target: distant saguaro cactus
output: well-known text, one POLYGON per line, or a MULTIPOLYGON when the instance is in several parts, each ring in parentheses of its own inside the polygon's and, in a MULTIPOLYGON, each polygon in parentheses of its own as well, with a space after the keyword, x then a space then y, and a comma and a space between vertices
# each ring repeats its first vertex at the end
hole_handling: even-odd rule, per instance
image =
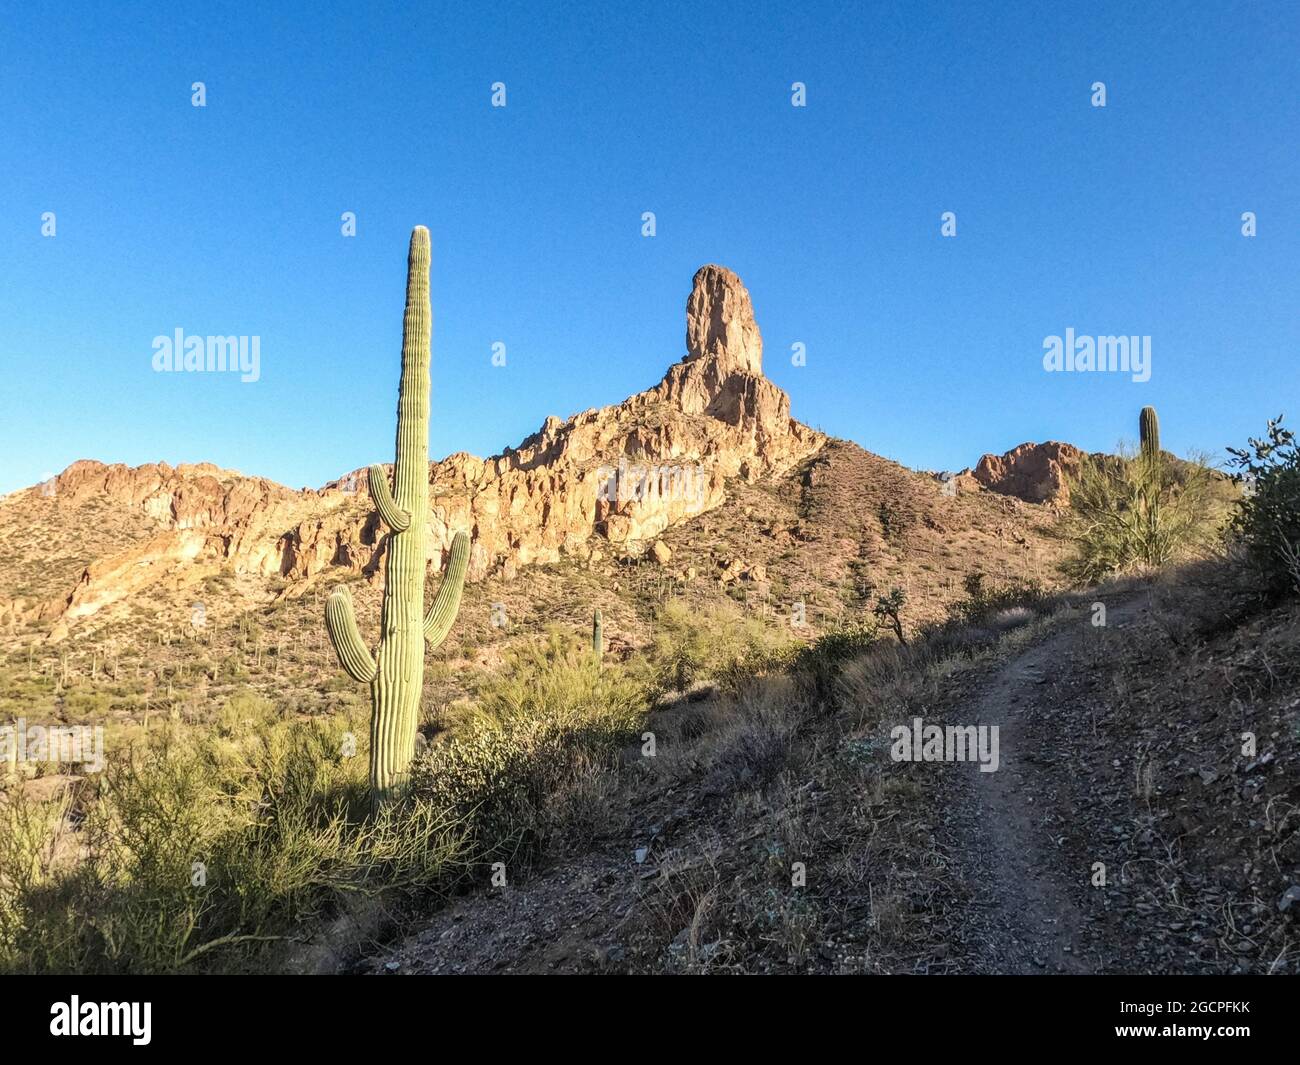
POLYGON ((370 733, 370 786, 372 803, 378 806, 403 791, 414 750, 427 644, 435 649, 444 641, 458 612, 469 556, 469 539, 463 531, 455 535, 445 576, 427 614, 422 613, 428 534, 428 448, 430 393, 431 310, 429 294, 430 239, 427 228, 415 227, 410 241, 393 484, 391 492, 384 467, 377 464, 369 468, 369 490, 380 517, 391 530, 387 544, 380 641, 376 657, 372 657, 358 631, 350 594, 345 585, 332 591, 326 603, 326 626, 342 667, 354 679, 370 685, 372 705, 370 733))
POLYGON ((603 639, 602 614, 600 610, 596 609, 593 614, 592 631, 592 647, 595 657, 599 662, 603 657, 603 639))
POLYGON ((1160 443, 1158 417, 1153 406, 1142 407, 1139 418, 1140 456, 1140 496, 1138 528, 1143 538, 1145 554, 1150 557, 1160 557, 1167 552, 1159 545, 1165 537, 1163 533, 1163 501, 1165 480, 1160 443))
POLYGON ((1141 410, 1139 420, 1140 446, 1142 455, 1148 462, 1157 463, 1161 454, 1158 417, 1154 407, 1148 406, 1141 410))

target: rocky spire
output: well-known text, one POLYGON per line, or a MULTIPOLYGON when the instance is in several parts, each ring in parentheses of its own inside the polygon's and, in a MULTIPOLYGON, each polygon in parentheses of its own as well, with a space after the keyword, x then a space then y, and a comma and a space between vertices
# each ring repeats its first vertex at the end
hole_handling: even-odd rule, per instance
MULTIPOLYGON (((461 452, 430 466, 429 536, 426 557, 436 571, 460 529, 474 529, 467 566, 470 580, 492 572, 511 577, 521 565, 559 562, 564 556, 592 557, 596 539, 619 545, 648 543, 664 530, 724 503, 729 478, 754 482, 789 469, 822 446, 827 437, 789 417, 789 396, 761 374, 761 338, 749 294, 734 272, 709 264, 696 272, 687 305, 687 355, 670 366, 660 383, 614 406, 584 411, 563 421, 553 417, 518 447, 485 460, 461 452), (609 495, 613 473, 633 479, 631 500, 609 495)), ((230 566, 236 573, 284 579, 296 590, 323 573, 343 567, 377 580, 387 567, 389 544, 369 508, 352 505, 352 497, 366 489, 371 473, 364 467, 318 491, 296 491, 211 466, 108 467, 87 461, 68 468, 55 483, 59 507, 107 497, 159 526, 85 568, 76 586, 48 600, 0 600, 0 618, 57 622, 52 639, 66 637, 70 625, 166 581, 178 589, 230 566)), ((54 504, 36 488, 2 503, 46 513, 54 504)))
POLYGON ((724 378, 734 372, 762 376, 762 338, 754 316, 750 295, 737 275, 725 267, 712 264, 701 267, 694 276, 692 291, 687 302, 687 362, 710 358, 716 360, 718 376, 724 378))

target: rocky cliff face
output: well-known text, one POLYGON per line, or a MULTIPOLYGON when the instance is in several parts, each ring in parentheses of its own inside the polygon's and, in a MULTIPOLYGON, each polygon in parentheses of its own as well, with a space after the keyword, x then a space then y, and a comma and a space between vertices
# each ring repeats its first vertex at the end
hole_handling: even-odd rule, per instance
MULTIPOLYGON (((521 445, 486 460, 460 452, 430 467, 432 549, 436 565, 459 529, 472 533, 471 579, 572 555, 583 558, 607 544, 624 551, 643 551, 663 530, 724 503, 727 479, 756 480, 781 473, 822 446, 826 437, 790 418, 788 396, 761 375, 762 342, 749 294, 735 273, 711 264, 697 271, 687 303, 687 353, 656 386, 613 407, 589 410, 563 421, 553 417, 521 445)), ((69 594, 23 608, 23 615, 57 620, 55 638, 65 634, 69 625, 160 581, 185 583, 218 568, 300 582, 335 569, 361 570, 377 580, 384 547, 383 529, 370 506, 365 470, 356 471, 316 491, 298 491, 207 465, 129 467, 78 461, 56 478, 51 490, 27 489, 22 505, 76 506, 94 497, 144 514, 156 525, 156 535, 88 565, 69 594)))
MULTIPOLYGON (((727 479, 738 476, 750 481, 783 471, 823 445, 825 437, 790 418, 788 396, 761 375, 761 338, 748 292, 733 272, 710 264, 697 272, 687 304, 687 352, 658 385, 615 406, 585 411, 562 422, 553 416, 518 447, 486 460, 462 452, 431 466, 431 524, 434 542, 445 549, 460 528, 472 532, 471 580, 493 570, 556 561, 564 554, 587 556, 603 542, 638 551, 666 528, 721 505, 727 479)), ((349 512, 299 524, 285 539, 283 573, 289 577, 309 576, 330 565, 348 564, 374 571, 383 548, 373 521, 358 524, 349 512)), ((326 495, 342 490, 366 491, 366 472, 359 470, 326 487, 326 495)))
MULTIPOLYGON (((207 464, 171 466, 163 462, 136 467, 79 460, 48 483, 5 498, 0 520, 57 527, 83 551, 91 537, 87 525, 125 516, 138 523, 129 544, 95 558, 54 598, 12 595, 8 587, 0 591, 0 624, 30 620, 55 621, 54 637, 65 635, 70 625, 159 582, 178 587, 195 582, 231 563, 241 572, 269 575, 280 571, 284 530, 331 503, 314 492, 291 490, 266 479, 248 477, 207 464)), ((47 544, 48 557, 64 554, 68 545, 47 544)))
POLYGON ((1000 456, 987 454, 981 458, 972 475, 978 483, 994 491, 1030 502, 1068 504, 1068 476, 1077 471, 1083 451, 1067 443, 1048 441, 1040 444, 1025 443, 1000 456))

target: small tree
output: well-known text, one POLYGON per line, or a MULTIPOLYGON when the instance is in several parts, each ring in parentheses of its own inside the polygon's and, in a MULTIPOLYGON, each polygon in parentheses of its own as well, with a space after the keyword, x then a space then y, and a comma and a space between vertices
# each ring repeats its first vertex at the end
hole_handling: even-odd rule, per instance
POLYGON ((901 613, 906 601, 906 596, 904 590, 895 586, 885 595, 878 598, 873 610, 876 617, 889 623, 901 645, 907 645, 901 620, 901 613))

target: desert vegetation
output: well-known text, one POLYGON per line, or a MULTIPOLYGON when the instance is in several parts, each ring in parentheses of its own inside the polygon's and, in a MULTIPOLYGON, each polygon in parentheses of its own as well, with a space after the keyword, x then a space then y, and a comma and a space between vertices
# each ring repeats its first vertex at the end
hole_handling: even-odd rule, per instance
MULTIPOLYGON (((457 900, 496 890, 494 874, 522 884, 606 839, 634 834, 673 792, 693 796, 710 827, 665 854, 653 884, 637 897, 629 968, 656 971, 893 971, 921 953, 940 951, 963 894, 942 854, 951 841, 920 827, 935 813, 934 780, 881 758, 882 725, 947 704, 994 661, 1087 609, 1087 596, 973 574, 945 621, 920 624, 901 642, 896 611, 870 607, 809 642, 726 601, 704 610, 671 599, 656 608, 652 638, 639 653, 603 654, 605 634, 571 625, 522 641, 461 703, 454 720, 418 731, 408 787, 398 800, 371 808, 366 706, 320 714, 288 714, 253 693, 234 694, 202 728, 171 715, 132 735, 123 756, 51 797, 14 789, 0 806, 0 960, 13 971, 237 971, 318 966, 320 945, 342 927, 352 943, 381 941, 457 900), (833 870, 811 893, 787 891, 789 860, 796 854, 833 870), (734 843, 752 832, 776 849, 761 861, 734 843), (868 875, 847 857, 860 844, 879 855, 868 875), (822 852, 832 837, 845 858, 822 852), (659 749, 646 758, 647 735, 659 749)), ((1241 624, 1260 625, 1250 592, 1259 570, 1285 592, 1288 552, 1275 533, 1296 517, 1296 496, 1285 494, 1296 456, 1284 446, 1266 451, 1269 468, 1237 508, 1214 567, 1237 591, 1215 603, 1236 602, 1241 624)), ((1185 648, 1218 636, 1205 602, 1206 575, 1191 583, 1164 582, 1152 640, 1164 668, 1184 669, 1185 648)), ((1123 685, 1116 713, 1150 683, 1150 663, 1135 649, 1115 659, 1083 647, 1123 685)), ((1286 688, 1284 637, 1278 635, 1268 671, 1272 691, 1286 688)), ((1287 951, 1284 926, 1257 918, 1271 950, 1287 951)), ((1275 845, 1292 846, 1294 828, 1278 806, 1275 845)), ((1291 632, 1287 606, 1268 623, 1291 632)), ((1245 659, 1234 684, 1253 684, 1245 659)))
POLYGON ((1070 482, 1069 535, 1077 548, 1068 570, 1079 580, 1093 582, 1111 575, 1154 571, 1165 565, 1206 557, 1220 546, 1232 496, 1227 480, 1211 468, 1202 456, 1179 460, 1161 450, 1157 415, 1153 407, 1143 408, 1139 418, 1140 444, 1136 451, 1121 449, 1117 455, 1084 456, 1070 482))
POLYGON ((298 718, 253 695, 236 695, 202 728, 169 717, 135 738, 124 755, 51 799, 17 789, 0 804, 0 959, 11 970, 103 972, 203 969, 238 970, 283 963, 303 925, 356 911, 360 900, 379 900, 395 920, 404 906, 425 907, 489 876, 492 862, 505 861, 518 877, 538 853, 582 839, 617 784, 624 749, 637 741, 650 709, 675 679, 689 675, 691 685, 733 683, 744 655, 757 661, 775 646, 775 633, 763 639, 733 606, 694 619, 678 608, 664 610, 663 636, 646 656, 625 662, 598 661, 578 634, 556 630, 512 653, 501 672, 481 685, 451 731, 413 759, 410 787, 400 801, 371 810, 365 712, 298 718), (737 634, 726 650, 708 639, 718 626, 737 634))
MULTIPOLYGON (((1093 912, 1097 944, 1122 951, 1131 935, 1070 879, 1101 844, 1125 870, 1114 904, 1162 911, 1189 894, 1205 903, 1196 916, 1171 921, 1169 953, 1191 968, 1293 968, 1293 935, 1269 897, 1297 842, 1297 808, 1284 785, 1293 757, 1295 595, 1300 589, 1300 451, 1280 418, 1233 456, 1233 477, 1162 450, 1154 408, 1140 411, 1137 449, 1079 458, 1059 523, 1040 498, 1075 448, 1022 446, 959 482, 908 471, 790 421, 782 394, 760 376, 761 343, 743 285, 720 266, 701 269, 688 305, 688 355, 655 390, 599 419, 556 420, 496 463, 500 496, 551 521, 553 499, 529 498, 531 467, 587 431, 638 449, 652 430, 725 441, 737 457, 733 477, 708 513, 599 511, 611 559, 578 527, 521 590, 494 498, 475 519, 476 549, 491 526, 498 566, 467 590, 471 543, 444 495, 431 500, 429 238, 419 227, 409 247, 395 465, 366 472, 374 515, 353 499, 249 488, 227 471, 114 470, 89 464, 64 481, 72 501, 28 495, 12 505, 23 519, 61 509, 98 515, 110 481, 225 511, 237 497, 248 529, 271 507, 295 532, 274 537, 281 570, 268 586, 233 565, 105 591, 69 540, 58 572, 85 571, 69 596, 8 618, 29 628, 0 663, 0 710, 112 733, 102 772, 70 773, 56 748, 34 773, 10 742, 0 798, 0 969, 21 972, 211 972, 364 970, 389 946, 416 968, 495 963, 641 972, 982 971, 1077 965, 1041 933, 1064 913, 1093 912), (1012 834, 1032 852, 1037 831, 1005 794, 891 759, 885 737, 903 719, 998 716, 1019 699, 1028 705, 1017 724, 1044 765, 1064 748, 1109 800, 1037 855, 1052 882, 1017 912, 1012 834), (1243 769, 1222 747, 1223 707, 1212 708, 1180 747, 1141 714, 1147 702, 1178 716, 1167 676, 1194 690, 1197 653, 1222 655, 1223 703, 1262 745, 1243 769), (1182 797, 1193 774, 1243 834, 1261 801, 1268 833, 1240 884, 1224 871, 1234 846, 1207 843, 1203 857, 1180 854, 1165 821, 1208 839, 1211 807, 1182 797), (747 441, 668 400, 721 382, 729 405, 758 397, 753 416, 781 429, 747 441), (433 510, 450 544, 441 586, 424 609, 433 510), (533 898, 542 898, 557 935, 549 961, 534 961, 533 898), (64 642, 76 597, 94 588, 92 639, 64 642), (1026 456, 1048 470, 1029 501, 1006 494, 1026 456), (1202 916, 1229 889, 1251 919, 1221 928, 1202 916), (450 912, 469 919, 409 948, 402 937, 450 912), (1105 620, 1108 603, 1134 636, 1118 647, 1105 620), (503 899, 504 916, 481 917, 475 902, 503 899), (1004 889, 993 903, 978 898, 981 883, 1004 889), (1137 763, 1116 746, 1121 735, 1138 746, 1137 763), (721 306, 741 327, 718 333, 721 306), (380 634, 375 654, 360 633, 372 624, 380 634), (567 894, 565 876, 599 888, 567 894), (1117 794, 1112 768, 1133 772, 1117 794)), ((95 536, 118 552, 98 573, 129 574, 166 562, 193 515, 173 513, 174 530, 148 541, 136 516, 95 536)), ((1047 812, 1091 806, 1079 773, 1036 778, 1047 812)), ((203 536, 195 550, 225 551, 228 538, 203 536)), ((1156 943, 1134 965, 1163 957, 1156 943)))
POLYGON ((231 695, 215 719, 198 724, 168 714, 150 728, 123 735, 126 754, 50 797, 18 789, 1 804, 0 954, 5 968, 20 971, 241 971, 296 963, 303 930, 357 922, 381 909, 388 928, 487 881, 497 861, 521 878, 535 861, 583 845, 607 818, 612 795, 643 782, 643 765, 653 765, 652 780, 703 771, 724 790, 764 787, 791 761, 804 719, 827 713, 847 682, 858 697, 878 666, 863 666, 864 654, 901 674, 908 664, 995 645, 1009 603, 1037 593, 1011 587, 994 596, 975 580, 957 621, 923 632, 921 646, 905 650, 873 614, 806 644, 726 603, 699 612, 674 601, 661 606, 646 653, 617 660, 597 657, 577 632, 556 629, 510 654, 499 671, 480 685, 451 728, 413 759, 410 790, 397 802, 371 810, 365 707, 323 715, 288 715, 251 692, 231 695), (662 758, 648 760, 639 755, 646 729, 661 729, 662 758))
POLYGON ((1300 593, 1300 450, 1293 431, 1284 427, 1281 416, 1269 421, 1264 437, 1251 439, 1245 449, 1230 449, 1235 475, 1246 491, 1232 518, 1229 531, 1230 543, 1243 553, 1248 563, 1270 591, 1277 594, 1300 593))

